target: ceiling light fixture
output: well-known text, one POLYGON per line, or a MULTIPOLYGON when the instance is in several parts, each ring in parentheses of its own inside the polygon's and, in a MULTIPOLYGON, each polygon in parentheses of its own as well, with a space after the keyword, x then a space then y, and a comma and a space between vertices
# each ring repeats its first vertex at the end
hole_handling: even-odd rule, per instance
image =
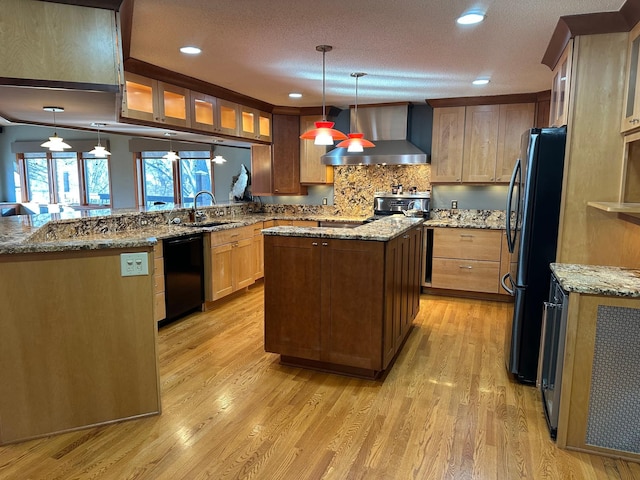
POLYGON ((294 92, 290 92, 288 96, 291 98, 302 98, 302 93, 294 92))
POLYGON ((471 83, 474 85, 485 85, 489 83, 490 81, 489 79, 485 78, 478 78, 471 83))
POLYGON ((469 12, 464 14, 457 19, 456 22, 461 25, 471 25, 479 23, 483 21, 486 17, 484 13, 476 12, 469 12))
POLYGON ((197 47, 193 46, 185 46, 180 48, 180 52, 190 55, 196 55, 201 53, 201 49, 197 47))
POLYGON ((211 146, 211 161, 216 164, 223 164, 227 162, 227 161, 221 154, 215 155, 215 146, 211 146))
POLYGON ((358 117, 358 79, 367 74, 362 72, 356 72, 349 74, 356 79, 355 94, 354 123, 354 132, 348 134, 348 139, 341 142, 336 146, 338 147, 347 148, 347 152, 363 152, 363 148, 367 148, 376 146, 371 142, 365 139, 364 138, 364 134, 358 132, 358 123, 357 125, 358 117))
POLYGON ((175 133, 171 132, 167 132, 163 135, 169 137, 170 147, 168 153, 161 158, 173 161, 176 160, 180 160, 180 158, 178 154, 174 151, 173 152, 171 136, 175 136, 175 133))
POLYGON ((58 137, 56 129, 56 119, 55 114, 57 113, 64 112, 64 108, 55 106, 46 106, 42 109, 53 113, 54 135, 47 141, 41 144, 41 146, 49 149, 49 151, 57 151, 59 152, 72 147, 70 145, 64 142, 62 137, 58 137))
POLYGON ((326 45, 316 45, 316 51, 322 52, 323 56, 322 79, 322 120, 315 123, 315 128, 306 132, 300 136, 301 139, 308 140, 314 140, 314 144, 319 145, 333 145, 336 140, 346 140, 347 138, 345 134, 337 130, 333 129, 334 122, 327 121, 326 117, 325 94, 325 58, 326 52, 332 51, 332 46, 326 45))
POLYGON ((104 146, 101 145, 100 134, 100 128, 107 125, 103 123, 92 123, 91 126, 97 127, 98 137, 98 144, 89 153, 94 155, 97 158, 105 158, 112 154, 106 150, 104 146))

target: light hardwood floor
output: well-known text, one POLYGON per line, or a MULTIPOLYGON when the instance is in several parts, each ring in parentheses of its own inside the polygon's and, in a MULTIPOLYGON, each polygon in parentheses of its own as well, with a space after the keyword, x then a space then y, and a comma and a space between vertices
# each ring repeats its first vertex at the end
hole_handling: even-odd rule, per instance
POLYGON ((515 383, 508 378, 503 361, 503 340, 510 304, 422 295, 421 309, 408 340, 386 378, 375 382, 281 366, 277 356, 263 351, 262 284, 248 292, 208 312, 195 314, 159 330, 159 345, 163 414, 157 416, 0 447, 0 479, 237 479, 472 479, 640 479, 640 465, 601 457, 560 450, 549 438, 537 389, 515 383))

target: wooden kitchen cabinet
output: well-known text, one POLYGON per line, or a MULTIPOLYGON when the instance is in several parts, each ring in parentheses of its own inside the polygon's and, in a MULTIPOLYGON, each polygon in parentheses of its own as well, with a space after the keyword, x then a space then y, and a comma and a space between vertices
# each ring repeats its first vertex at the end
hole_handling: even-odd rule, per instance
POLYGON ((251 226, 253 229, 253 262, 254 282, 264 277, 264 238, 262 234, 262 230, 264 228, 264 222, 259 222, 251 226))
POLYGON ((161 407, 157 344, 157 323, 154 318, 154 280, 150 274, 123 277, 121 273, 121 253, 147 254, 149 262, 153 259, 151 246, 130 248, 0 255, 0 303, 2 307, 0 345, 0 430, 0 445, 136 418, 160 414, 161 407), (32 292, 48 292, 45 296, 32 292))
POLYGON ((627 66, 625 82, 625 89, 624 102, 622 110, 621 132, 625 133, 640 127, 640 22, 629 32, 629 37, 627 51, 627 66))
POLYGON ((265 236, 265 350, 280 354, 282 363, 318 368, 363 376, 375 377, 387 367, 400 348, 409 331, 414 316, 414 295, 418 292, 413 275, 419 267, 419 257, 410 257, 413 245, 421 242, 421 228, 386 242, 301 237, 265 236))
POLYGON ((307 227, 318 227, 318 221, 306 220, 287 220, 279 219, 274 221, 274 226, 284 226, 307 227))
POLYGON ((535 118, 535 103, 508 104, 434 108, 432 162, 432 183, 508 183, 516 160, 520 153, 522 132, 534 126, 535 118))
POLYGON ((637 434, 640 423, 637 406, 638 388, 636 378, 640 365, 637 346, 639 335, 640 299, 620 296, 610 296, 570 292, 569 297, 564 356, 562 360, 562 376, 557 435, 557 446, 562 448, 626 459, 636 462, 640 461, 640 451, 637 440, 637 434))
POLYGON ((465 124, 465 107, 456 107, 434 108, 433 115, 432 152, 431 183, 447 183, 460 182, 462 178, 462 171, 465 124))
POLYGON ((569 99, 572 75, 572 64, 573 46, 574 40, 570 39, 565 49, 559 59, 552 73, 552 81, 550 111, 550 125, 554 127, 567 125, 569 112, 569 99))
POLYGON ((480 105, 466 107, 465 119, 462 173, 462 181, 473 183, 490 183, 495 181, 495 169, 497 154, 500 109, 500 105, 480 105))
POLYGON ((205 263, 208 267, 205 271, 205 301, 215 301, 250 285, 255 282, 254 249, 253 226, 247 226, 216 232, 212 232, 208 239, 209 244, 206 250, 205 263))
POLYGON ((385 331, 385 351, 384 358, 387 363, 399 349, 403 340, 411 327, 411 323, 419 311, 420 291, 420 277, 422 261, 422 235, 423 227, 419 226, 388 242, 386 249, 387 264, 385 272, 393 288, 391 288, 392 295, 391 299, 387 304, 387 308, 391 308, 392 313, 386 316, 385 331))
POLYGON ((438 288, 489 293, 500 293, 499 277, 501 269, 502 231, 464 228, 434 228, 432 271, 432 288, 438 288))
MULTIPOLYGON (((333 166, 321 164, 321 157, 327 152, 327 146, 315 145, 314 142, 307 140, 300 140, 300 184, 319 184, 321 185, 334 183, 334 171, 333 166)), ((315 127, 314 123, 318 120, 318 116, 300 116, 300 132, 305 132, 315 127)))
POLYGON ((153 270, 154 292, 154 318, 156 321, 160 321, 166 318, 165 289, 164 261, 163 254, 163 241, 158 241, 153 249, 153 270))
POLYGON ((497 146, 497 156, 495 164, 495 183, 509 183, 516 161, 521 156, 521 139, 523 134, 526 130, 534 127, 536 105, 533 103, 522 103, 518 104, 504 104, 500 105, 499 123, 497 146))
POLYGON ((300 181, 300 168, 299 117, 292 115, 273 115, 273 138, 272 177, 272 190, 274 195, 299 195, 307 193, 306 188, 301 186, 300 181))
POLYGON ((188 112, 189 93, 187 89, 175 86, 156 80, 125 72, 125 88, 123 98, 122 116, 129 118, 182 127, 190 127, 190 116, 188 112))
POLYGON ((217 110, 217 100, 215 97, 205 94, 191 91, 189 92, 190 104, 190 108, 191 126, 192 128, 208 132, 215 132, 219 124, 219 116, 217 110))
POLYGON ((271 132, 272 114, 241 105, 239 105, 239 112, 241 121, 239 125, 239 136, 250 139, 265 141, 270 142, 272 138, 271 132))
POLYGON ((119 29, 115 13, 109 9, 67 4, 18 0, 2 0, 3 15, 0 19, 0 43, 3 47, 0 53, 0 62, 2 69, 3 85, 20 85, 33 86, 34 79, 42 87, 73 89, 75 84, 79 90, 92 90, 97 91, 118 92, 122 81, 122 56, 119 29))
POLYGON ((307 195, 307 188, 300 184, 300 167, 299 121, 297 115, 272 115, 273 125, 272 130, 273 142, 271 146, 265 145, 255 145, 251 147, 252 183, 252 194, 257 196, 264 195, 268 196, 275 195, 307 195))

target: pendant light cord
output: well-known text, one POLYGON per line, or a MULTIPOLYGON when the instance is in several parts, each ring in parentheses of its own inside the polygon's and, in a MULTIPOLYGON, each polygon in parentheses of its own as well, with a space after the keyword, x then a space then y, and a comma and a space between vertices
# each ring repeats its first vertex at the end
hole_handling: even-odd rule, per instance
POLYGON ((354 129, 355 132, 358 132, 358 83, 359 75, 355 75, 356 82, 355 91, 355 106, 354 113, 355 117, 354 124, 355 128, 354 129))
POLYGON ((358 82, 359 78, 367 74, 363 72, 355 72, 350 74, 350 76, 355 78, 356 81, 355 86, 355 103, 354 114, 355 118, 354 123, 354 132, 358 132, 358 82))

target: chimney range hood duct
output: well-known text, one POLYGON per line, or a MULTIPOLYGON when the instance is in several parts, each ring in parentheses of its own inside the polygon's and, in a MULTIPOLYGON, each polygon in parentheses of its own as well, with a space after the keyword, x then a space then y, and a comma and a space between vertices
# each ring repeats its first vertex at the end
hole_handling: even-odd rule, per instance
MULTIPOLYGON (((322 164, 329 165, 377 165, 381 164, 394 165, 425 164, 428 160, 428 155, 410 142, 407 138, 408 126, 408 105, 396 105, 380 107, 367 107, 359 106, 358 113, 358 128, 365 138, 375 143, 375 147, 365 148, 363 152, 348 152, 346 148, 335 148, 321 157, 322 164)), ((351 112, 351 123, 354 124, 354 112, 352 108, 351 112)))

